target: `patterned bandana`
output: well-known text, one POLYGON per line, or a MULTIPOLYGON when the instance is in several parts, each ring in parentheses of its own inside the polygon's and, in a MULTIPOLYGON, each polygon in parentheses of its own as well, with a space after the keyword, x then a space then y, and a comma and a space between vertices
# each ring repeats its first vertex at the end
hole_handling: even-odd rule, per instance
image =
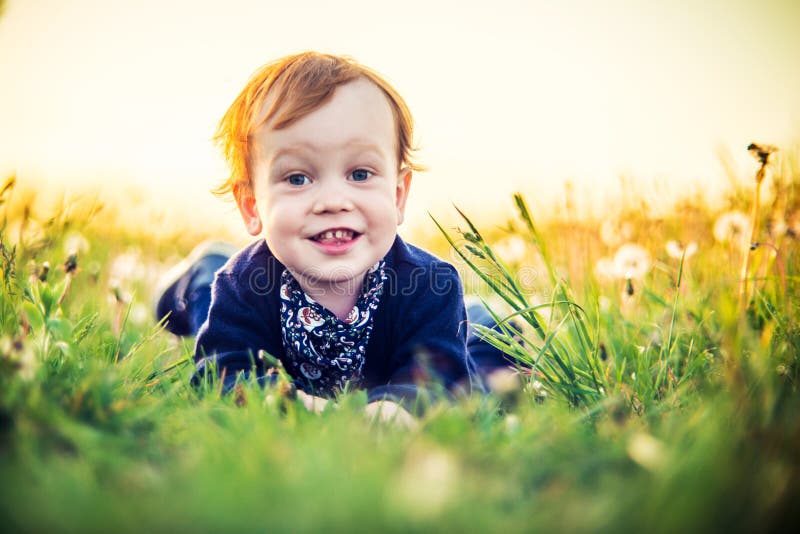
POLYGON ((282 274, 280 293, 280 312, 283 343, 287 358, 287 371, 303 386, 309 386, 308 393, 328 397, 343 389, 348 382, 357 385, 361 380, 366 348, 373 325, 373 315, 379 304, 386 276, 383 261, 379 261, 366 275, 362 292, 346 319, 342 320, 304 293, 296 279, 286 269, 282 274))

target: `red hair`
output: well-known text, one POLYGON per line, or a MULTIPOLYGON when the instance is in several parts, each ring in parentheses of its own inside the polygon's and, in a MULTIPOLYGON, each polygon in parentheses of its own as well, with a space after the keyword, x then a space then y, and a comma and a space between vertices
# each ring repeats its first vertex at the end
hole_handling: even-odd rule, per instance
POLYGON ((233 191, 235 187, 242 185, 249 189, 252 185, 250 140, 256 130, 268 121, 273 121, 272 128, 277 129, 285 128, 325 104, 337 87, 360 78, 365 78, 382 90, 388 100, 396 123, 398 168, 407 167, 413 170, 423 170, 412 159, 413 120, 410 111, 402 98, 387 81, 373 71, 349 58, 314 52, 306 52, 281 58, 262 67, 254 74, 220 121, 214 140, 221 146, 231 171, 229 178, 214 191, 217 195, 224 195, 233 191), (260 118, 268 93, 272 98, 264 116, 260 118))

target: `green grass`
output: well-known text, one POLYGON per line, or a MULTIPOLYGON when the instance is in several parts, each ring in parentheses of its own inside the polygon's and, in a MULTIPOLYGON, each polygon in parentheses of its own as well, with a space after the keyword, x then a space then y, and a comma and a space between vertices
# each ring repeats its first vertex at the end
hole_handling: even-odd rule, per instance
MULTIPOLYGON (((442 228, 459 253, 449 254, 446 239, 428 244, 456 260, 469 289, 489 302, 498 319, 512 318, 503 332, 485 334, 519 360, 525 377, 522 390, 431 407, 413 432, 365 420, 365 394, 353 391, 321 415, 308 413, 295 401, 245 382, 235 396, 220 397, 213 384, 204 396, 190 387, 192 344, 163 332, 147 313, 156 274, 203 236, 154 236, 116 224, 95 205, 76 203, 42 209, 10 184, 2 190, 0 324, 0 511, 4 532, 274 531, 771 531, 796 524, 794 507, 800 500, 800 430, 798 294, 798 239, 784 234, 774 241, 780 260, 760 248, 752 269, 757 291, 747 314, 739 313, 736 301, 739 249, 711 237, 715 213, 696 203, 678 207, 670 217, 654 219, 643 210, 623 207, 609 218, 617 225, 633 223, 627 239, 647 249, 652 258, 651 268, 631 281, 595 276, 594 264, 619 246, 599 242, 599 224, 555 220, 537 224, 523 197, 516 198, 517 216, 488 229, 476 228, 465 214, 462 229, 442 228), (663 247, 667 238, 698 242, 698 253, 684 260, 667 257, 663 247), (69 243, 78 247, 76 272, 66 273, 69 243), (525 245, 515 256, 502 247, 512 238, 525 245)), ((797 173, 783 177, 782 208, 786 219, 797 210, 797 173)))

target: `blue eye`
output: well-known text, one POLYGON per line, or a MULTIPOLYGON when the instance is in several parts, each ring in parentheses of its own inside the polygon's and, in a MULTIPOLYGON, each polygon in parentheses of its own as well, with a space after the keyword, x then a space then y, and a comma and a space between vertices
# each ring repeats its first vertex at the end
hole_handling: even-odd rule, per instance
POLYGON ((288 177, 287 180, 289 184, 295 186, 299 186, 306 185, 309 181, 308 176, 301 174, 293 174, 288 177))
POLYGON ((352 176, 353 181, 360 182, 366 181, 372 173, 370 171, 363 169, 357 169, 351 173, 351 178, 352 176))

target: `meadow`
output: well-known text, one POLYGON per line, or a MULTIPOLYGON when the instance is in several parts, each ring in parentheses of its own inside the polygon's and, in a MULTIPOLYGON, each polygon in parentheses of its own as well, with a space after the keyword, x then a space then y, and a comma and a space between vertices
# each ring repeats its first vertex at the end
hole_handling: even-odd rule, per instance
POLYGON ((320 414, 309 413, 285 388, 265 390, 245 380, 232 395, 221 395, 218 383, 192 389, 192 340, 172 337, 151 316, 152 291, 160 274, 207 235, 189 228, 158 233, 158 227, 122 224, 101 200, 74 199, 44 206, 11 177, 0 192, 0 520, 6 532, 129 532, 372 531, 781 532, 797 523, 796 505, 800 502, 800 328, 797 324, 800 299, 800 168, 793 148, 755 159, 752 177, 742 177, 722 208, 710 207, 701 199, 685 199, 662 215, 636 197, 620 203, 601 220, 581 220, 568 212, 540 221, 522 195, 514 197, 515 213, 483 227, 463 213, 457 227, 442 223, 440 234, 421 243, 457 264, 469 292, 487 303, 503 327, 483 333, 514 362, 515 372, 493 384, 492 394, 428 406, 413 430, 364 418, 365 394, 351 391, 320 414))

